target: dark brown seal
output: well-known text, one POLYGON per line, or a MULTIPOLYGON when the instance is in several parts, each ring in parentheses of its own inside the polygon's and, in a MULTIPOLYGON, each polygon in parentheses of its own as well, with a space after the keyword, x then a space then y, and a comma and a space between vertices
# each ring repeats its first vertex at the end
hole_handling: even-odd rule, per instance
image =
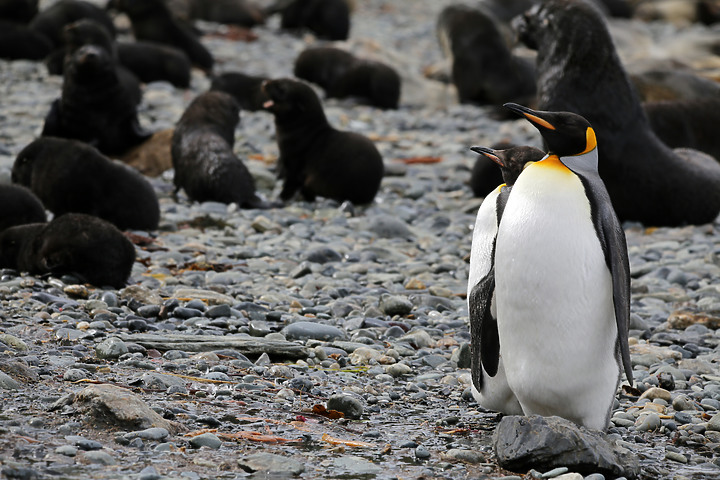
POLYGON ((98 216, 111 222, 121 229, 157 230, 159 219, 159 205, 154 189, 144 177, 129 167, 110 160, 94 148, 82 142, 52 137, 41 137, 28 145, 18 155, 12 169, 12 182, 29 187, 40 199, 47 209, 58 215, 68 212, 77 212, 98 216))
POLYGON ((245 165, 233 152, 235 129, 239 122, 239 107, 232 96, 223 92, 212 91, 201 94, 192 101, 177 124, 173 134, 171 151, 174 169, 174 182, 177 190, 183 189, 192 201, 215 201, 223 203, 237 203, 239 207, 252 208, 259 208, 267 206, 256 194, 253 178, 245 165))
POLYGON ((155 42, 169 45, 184 51, 193 64, 207 72, 211 71, 214 63, 212 55, 203 45, 191 28, 175 19, 168 8, 162 0, 114 0, 108 5, 127 14, 131 21, 133 34, 137 40, 155 42))
POLYGON ((55 275, 72 274, 81 280, 99 287, 106 286, 121 288, 127 283, 136 255, 134 245, 114 225, 102 219, 89 215, 68 213, 55 218, 50 223, 36 223, 12 227, 0 233, 0 267, 15 269, 33 274, 51 274, 55 275))
POLYGON ((263 109, 263 104, 267 99, 262 91, 262 83, 268 79, 267 77, 250 75, 240 72, 226 72, 214 77, 211 84, 211 90, 224 92, 233 96, 240 106, 242 110, 253 111, 258 111, 263 109))
POLYGON ((95 146, 102 152, 110 155, 121 154, 147 139, 151 134, 140 127, 136 109, 138 100, 134 91, 123 81, 111 52, 105 48, 97 45, 84 45, 66 58, 63 77, 62 97, 54 101, 45 119, 42 135, 75 139, 83 141, 95 146))
POLYGON ((284 180, 280 198, 287 202, 299 190, 306 200, 314 200, 316 195, 341 201, 348 200, 354 203, 363 204, 371 202, 378 191, 384 170, 382 158, 373 142, 366 137, 356 133, 336 130, 327 121, 319 98, 310 86, 300 81, 289 79, 278 79, 265 82, 264 91, 270 99, 265 106, 275 117, 276 134, 280 153, 279 164, 279 173, 284 180))
POLYGON ((649 225, 701 224, 714 221, 720 211, 720 165, 708 162, 699 151, 697 158, 688 158, 688 150, 681 156, 662 143, 653 132, 640 102, 618 57, 603 17, 592 7, 581 1, 550 0, 532 9, 517 20, 516 25, 521 38, 528 46, 537 50, 538 93, 539 109, 549 111, 569 111, 582 115, 591 123, 597 136, 600 174, 610 194, 614 208, 621 219, 639 221, 649 225))
POLYGON ((304 50, 297 58, 294 65, 294 76, 316 84, 324 89, 328 98, 336 98, 357 97, 363 102, 380 108, 393 109, 398 107, 401 90, 401 79, 397 71, 388 65, 381 62, 359 58, 349 52, 333 47, 314 47, 304 50))
MULTIPOLYGON (((536 88, 534 68, 531 61, 513 55, 507 45, 496 20, 484 11, 463 5, 451 5, 442 10, 438 18, 437 33, 439 41, 445 52, 452 60, 451 79, 457 89, 459 102, 498 106, 506 102, 533 103, 536 88)), ((498 107, 497 113, 510 117, 506 112, 498 107)))
POLYGON ((281 28, 288 30, 298 30, 307 29, 320 38, 331 40, 345 40, 349 37, 350 23, 350 9, 346 0, 280 0, 268 9, 268 13, 281 13, 281 28))
POLYGON ((6 184, 0 184, 0 232, 13 226, 30 223, 46 222, 46 215, 44 207, 42 203, 32 191, 25 187, 20 185, 6 184))

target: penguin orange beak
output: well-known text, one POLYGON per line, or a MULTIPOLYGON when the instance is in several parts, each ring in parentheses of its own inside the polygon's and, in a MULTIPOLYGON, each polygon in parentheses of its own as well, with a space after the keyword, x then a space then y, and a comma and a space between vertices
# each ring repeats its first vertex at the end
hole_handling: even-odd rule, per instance
POLYGON ((486 147, 474 146, 469 149, 474 152, 485 156, 500 166, 505 167, 500 158, 496 155, 494 150, 486 147))
POLYGON ((551 124, 550 122, 543 118, 543 112, 536 111, 524 106, 514 103, 505 103, 503 106, 523 116, 532 123, 537 126, 542 127, 549 130, 556 130, 556 127, 551 124))

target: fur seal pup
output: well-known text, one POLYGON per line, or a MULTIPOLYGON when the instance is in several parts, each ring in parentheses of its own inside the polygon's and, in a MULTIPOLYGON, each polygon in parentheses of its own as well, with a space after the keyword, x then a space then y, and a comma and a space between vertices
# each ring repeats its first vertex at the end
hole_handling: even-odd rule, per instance
POLYGON ((0 232, 10 227, 23 224, 31 223, 46 222, 46 213, 43 204, 32 191, 25 187, 20 185, 6 184, 0 184, 0 232))
POLYGON ((114 24, 107 12, 99 7, 87 1, 75 0, 60 0, 49 7, 39 12, 28 25, 33 29, 43 34, 53 43, 54 47, 58 48, 64 45, 63 32, 64 26, 82 19, 91 19, 96 21, 103 25, 114 39, 116 32, 114 24))
POLYGON ((720 141, 717 137, 720 123, 720 96, 689 101, 674 101, 648 102, 643 104, 651 126, 656 135, 667 145, 672 148, 690 148, 704 152, 712 156, 720 163, 720 141))
POLYGON ((603 17, 591 6, 581 1, 549 0, 516 19, 515 25, 522 41, 529 47, 537 50, 538 100, 541 109, 548 111, 570 111, 582 115, 593 125, 600 147, 600 174, 609 192, 615 209, 621 220, 639 221, 647 225, 671 226, 712 222, 720 211, 720 166, 703 160, 679 155, 661 142, 653 132, 640 102, 617 55, 603 17))
POLYGON ((473 398, 484 408, 512 415, 523 413, 521 406, 508 384, 499 350, 500 346, 498 332, 495 299, 495 279, 494 260, 497 232, 508 197, 515 182, 527 163, 541 160, 546 153, 533 147, 520 146, 504 150, 495 150, 483 147, 470 148, 499 166, 505 183, 496 187, 485 198, 478 211, 473 231, 467 292, 471 337, 472 364, 471 369, 473 382, 472 387, 473 398))
POLYGON ((250 75, 239 72, 226 72, 216 76, 212 80, 210 90, 215 91, 221 91, 229 94, 233 96, 240 106, 241 110, 252 111, 258 111, 264 109, 263 104, 267 99, 262 91, 262 83, 269 79, 267 77, 250 75))
POLYGON ((363 102, 380 108, 391 109, 397 108, 401 91, 401 79, 398 73, 391 67, 381 62, 357 58, 349 52, 333 47, 313 47, 305 50, 296 58, 294 66, 294 75, 299 78, 316 84, 324 89, 328 98, 345 98, 351 96, 360 98, 363 102))
POLYGON ((126 13, 131 20, 132 30, 136 40, 155 42, 169 45, 184 51, 192 63, 206 72, 211 72, 214 61, 212 55, 200 41, 195 33, 189 28, 175 19, 168 8, 162 0, 115 0, 110 4, 120 11, 126 13))
POLYGON ((140 126, 136 109, 138 101, 133 92, 122 82, 112 55, 105 48, 94 45, 84 45, 66 59, 64 70, 62 92, 61 97, 54 101, 45 119, 42 135, 78 139, 97 147, 102 152, 109 155, 119 155, 150 137, 151 133, 146 131, 140 126))
POLYGON ((142 96, 139 78, 132 72, 119 63, 117 45, 115 40, 102 24, 92 19, 82 19, 66 25, 63 30, 64 48, 58 49, 46 59, 49 74, 64 74, 64 66, 66 62, 70 62, 74 53, 81 48, 87 45, 97 46, 107 51, 114 64, 118 80, 126 95, 134 101, 136 105, 140 103, 142 96))
POLYGON ((248 28, 263 24, 265 20, 263 12, 260 8, 244 0, 215 0, 211 1, 203 0, 191 0, 190 5, 190 15, 192 18, 225 24, 230 24, 248 28))
POLYGON ((159 219, 159 204, 152 186, 141 174, 120 163, 111 161, 96 149, 80 141, 49 137, 40 137, 28 145, 18 154, 12 169, 12 181, 30 188, 40 199, 47 209, 58 215, 68 212, 84 213, 97 216, 109 221, 121 229, 157 230, 159 219))
POLYGON ((346 0, 280 0, 268 9, 267 13, 281 13, 281 28, 285 30, 291 30, 308 29, 319 38, 330 40, 347 40, 350 28, 350 9, 346 0))
POLYGON ((19 24, 27 24, 35 17, 38 12, 38 0, 0 0, 0 19, 19 24))
POLYGON ((548 147, 548 154, 539 161, 527 165, 517 179, 507 200, 497 232, 495 256, 495 294, 500 351, 508 384, 518 399, 525 415, 557 415, 591 429, 607 429, 618 383, 623 369, 631 386, 633 381, 628 342, 628 329, 630 313, 630 274, 627 246, 623 229, 613 209, 609 195, 598 173, 598 145, 593 127, 582 116, 568 112, 537 111, 509 102, 508 108, 523 116, 539 130, 548 147))
POLYGON ((223 92, 212 91, 203 93, 194 99, 187 108, 177 124, 173 134, 171 150, 174 169, 174 183, 177 191, 182 188, 191 200, 200 202, 207 201, 215 201, 223 203, 237 203, 239 207, 250 208, 261 208, 267 205, 256 195, 253 177, 243 163, 233 152, 235 130, 239 122, 240 109, 232 96, 223 92))
POLYGON ((192 64, 186 54, 181 50, 170 46, 152 42, 139 41, 135 42, 117 42, 118 59, 121 64, 139 78, 142 82, 147 83, 157 81, 166 81, 179 88, 188 88, 190 84, 192 64))
MULTIPOLYGON (((536 89, 534 68, 531 61, 513 55, 506 44, 495 19, 481 10, 462 5, 450 5, 442 10, 438 18, 437 33, 440 44, 446 56, 452 60, 451 79, 457 90, 460 103, 472 103, 482 105, 500 105, 509 101, 532 103, 536 89)), ((498 109, 498 113, 507 114, 505 110, 498 109)))
POLYGON ((280 155, 278 160, 279 174, 284 181, 280 197, 284 202, 291 199, 299 189, 305 200, 311 201, 320 196, 341 201, 348 200, 356 204, 364 204, 372 202, 380 186, 384 170, 383 160, 373 142, 366 137, 356 133, 336 130, 328 123, 320 100, 315 92, 308 84, 293 79, 278 79, 265 82, 262 88, 269 99, 264 107, 275 116, 276 133, 280 155))
POLYGON ((20 59, 35 60, 42 60, 52 53, 53 47, 51 42, 45 35, 22 24, 0 19, 0 58, 8 60, 16 60, 20 59))
POLYGON ((55 218, 50 223, 36 223, 12 227, 0 233, 0 266, 27 272, 31 274, 75 275, 81 280, 99 287, 106 286, 121 288, 126 284, 131 272, 136 256, 135 248, 125 235, 109 222, 93 216, 74 213, 68 213, 55 218))

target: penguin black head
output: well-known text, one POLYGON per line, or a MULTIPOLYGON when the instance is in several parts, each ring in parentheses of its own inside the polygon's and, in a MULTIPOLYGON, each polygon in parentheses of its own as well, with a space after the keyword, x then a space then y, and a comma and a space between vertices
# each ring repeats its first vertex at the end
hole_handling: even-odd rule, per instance
POLYGON ((581 155, 589 152, 596 148, 597 144, 595 133, 591 125, 583 116, 570 112, 558 112, 538 111, 513 103, 507 103, 503 106, 523 116, 539 130, 548 147, 548 153, 563 157, 581 155))
POLYGON ((504 182, 509 186, 513 185, 527 163, 541 160, 546 154, 540 149, 528 146, 518 146, 503 150, 496 150, 485 147, 476 146, 469 149, 488 158, 500 166, 504 182))

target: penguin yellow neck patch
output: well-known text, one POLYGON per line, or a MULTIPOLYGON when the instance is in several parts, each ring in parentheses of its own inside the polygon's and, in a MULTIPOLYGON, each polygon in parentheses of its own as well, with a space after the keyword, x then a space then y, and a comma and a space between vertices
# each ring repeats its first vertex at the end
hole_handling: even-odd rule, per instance
POLYGON ((544 168, 557 169, 566 172, 571 171, 562 163, 557 155, 547 155, 545 158, 535 163, 544 168))
POLYGON ((594 130, 589 126, 586 131, 586 147, 584 151, 579 154, 580 155, 586 154, 596 148, 597 142, 594 130))

